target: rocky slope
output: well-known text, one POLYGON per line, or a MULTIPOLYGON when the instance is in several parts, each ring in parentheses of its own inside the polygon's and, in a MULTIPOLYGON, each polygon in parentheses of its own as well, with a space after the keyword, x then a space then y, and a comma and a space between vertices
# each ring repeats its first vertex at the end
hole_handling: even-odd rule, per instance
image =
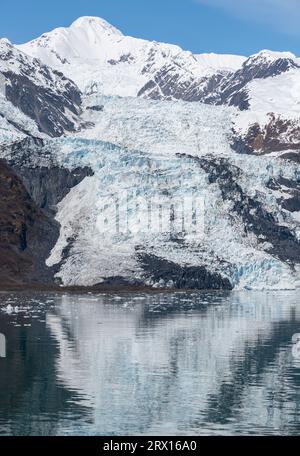
POLYGON ((47 267, 46 262, 50 252, 58 240, 60 228, 59 223, 55 220, 56 206, 68 193, 72 187, 76 186, 82 179, 91 174, 91 170, 87 168, 68 169, 60 166, 46 150, 43 158, 44 142, 37 138, 27 138, 2 148, 0 155, 6 159, 0 159, 0 286, 11 285, 29 285, 54 284, 55 269, 47 267))
POLYGON ((13 170, 2 160, 0 160, 0 256, 0 286, 20 284, 33 284, 48 283, 53 281, 53 275, 45 263, 49 250, 54 246, 59 233, 59 227, 58 223, 52 220, 42 211, 37 206, 26 190, 21 180, 13 170))
POLYGON ((22 123, 22 114, 33 120, 39 131, 53 137, 60 136, 66 132, 74 132, 78 128, 81 100, 81 93, 75 84, 61 73, 45 65, 41 61, 32 58, 22 52, 5 39, 0 39, 0 117, 4 118, 12 127, 26 134, 32 134, 22 123), (15 118, 14 114, 16 110, 11 107, 16 107, 21 114, 21 119, 15 118), (1 111, 1 104, 5 105, 1 111))

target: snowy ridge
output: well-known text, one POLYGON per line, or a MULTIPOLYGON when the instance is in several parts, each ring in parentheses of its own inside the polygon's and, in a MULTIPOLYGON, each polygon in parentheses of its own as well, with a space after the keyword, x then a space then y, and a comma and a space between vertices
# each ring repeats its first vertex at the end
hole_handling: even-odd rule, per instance
POLYGON ((263 59, 267 61, 272 62, 276 61, 279 59, 288 59, 292 60, 296 62, 297 61, 297 57, 292 53, 288 51, 286 52, 281 52, 269 50, 268 49, 264 49, 249 57, 249 61, 254 60, 258 60, 263 59))
POLYGON ((300 69, 295 69, 290 71, 268 79, 256 79, 250 82, 247 87, 250 107, 248 111, 240 112, 237 123, 242 130, 246 130, 252 124, 257 122, 262 125, 268 124, 269 113, 273 113, 287 119, 300 119, 300 69))
POLYGON ((237 136, 241 138, 241 144, 240 151, 244 150, 253 153, 275 153, 280 156, 283 152, 290 152, 299 153, 300 147, 300 68, 293 68, 288 71, 270 78, 252 80, 246 87, 247 95, 248 109, 238 113, 234 122, 234 129, 237 136))
POLYGON ((23 74, 30 79, 37 85, 45 87, 54 87, 58 91, 64 90, 67 84, 71 82, 64 78, 62 78, 54 71, 50 68, 45 67, 42 62, 37 60, 22 52, 8 40, 4 38, 5 39, 0 39, 0 72, 5 74, 9 72, 22 75, 23 74))
MULTIPOLYGON (((126 97, 140 97, 158 100, 170 100, 199 101, 210 104, 234 105, 241 110, 234 127, 236 134, 242 137, 245 146, 255 152, 259 140, 250 144, 247 136, 255 124, 267 130, 270 113, 293 122, 298 121, 299 110, 300 59, 290 52, 277 52, 269 50, 263 50, 247 58, 242 56, 209 54, 193 54, 174 45, 143 40, 124 35, 118 30, 101 18, 91 17, 81 17, 69 27, 56 29, 30 42, 17 47, 28 54, 61 71, 77 83, 83 92, 88 95, 95 94, 126 97)), ((291 142, 297 141, 297 132, 290 135, 291 142)))
POLYGON ((18 46, 24 52, 40 59, 47 64, 62 71, 69 77, 75 81, 84 92, 98 92, 104 95, 136 96, 151 79, 164 67, 169 72, 175 72, 183 84, 195 79, 200 83, 202 78, 219 71, 224 72, 233 71, 237 69, 238 64, 244 60, 242 57, 226 56, 199 55, 195 56, 190 52, 182 50, 179 46, 149 41, 126 36, 102 19, 89 17, 81 17, 68 28, 58 28, 28 43, 18 46))
POLYGON ((238 70, 247 59, 247 58, 243 56, 224 54, 206 53, 201 54, 195 54, 194 56, 197 60, 199 62, 208 68, 212 71, 216 71, 225 70, 229 72, 233 72, 238 70))

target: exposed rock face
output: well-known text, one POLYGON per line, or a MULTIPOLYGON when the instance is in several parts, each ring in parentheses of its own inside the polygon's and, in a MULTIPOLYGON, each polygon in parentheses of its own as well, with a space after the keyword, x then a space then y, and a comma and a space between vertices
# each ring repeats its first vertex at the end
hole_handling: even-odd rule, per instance
MULTIPOLYGON (((6 97, 13 105, 17 107, 25 114, 36 122, 40 131, 54 137, 60 136, 66 131, 76 131, 75 122, 71 120, 71 116, 67 116, 63 110, 67 109, 76 116, 79 112, 80 96, 79 92, 70 81, 66 86, 66 92, 62 95, 54 91, 49 88, 41 87, 35 84, 27 76, 21 75, 17 75, 11 72, 5 72, 4 75, 10 83, 6 87, 6 97)), ((45 77, 49 77, 47 69, 45 67, 45 77)))
POLYGON ((211 272, 204 266, 194 267, 196 266, 183 266, 153 255, 147 254, 139 254, 139 260, 145 272, 153 281, 167 283, 168 281, 172 281, 175 287, 179 289, 212 289, 217 290, 221 289, 226 290, 231 290, 232 286, 229 279, 224 277, 220 274, 211 272))
MULTIPOLYGON (((300 152, 300 120, 287 120, 273 114, 269 114, 269 122, 265 125, 261 125, 258 123, 252 124, 244 137, 239 136, 234 138, 233 147, 237 152, 244 153, 267 154, 272 152, 291 151, 300 152)), ((293 155, 283 154, 281 157, 293 159, 293 155)))
POLYGON ((156 100, 181 100, 191 102, 211 100, 211 93, 215 91, 224 77, 224 73, 218 72, 215 74, 201 78, 196 78, 191 74, 189 78, 185 73, 185 78, 183 79, 181 74, 176 71, 176 67, 170 65, 160 69, 154 76, 138 93, 138 96, 156 100))
POLYGON ((282 177, 278 179, 274 180, 275 179, 270 179, 267 185, 270 188, 276 191, 280 191, 283 196, 278 199, 280 203, 284 209, 290 212, 296 212, 300 211, 300 187, 299 183, 282 177))
POLYGON ((247 86, 250 82, 256 79, 265 79, 274 77, 287 72, 293 69, 299 69, 300 65, 295 62, 292 57, 280 57, 274 58, 267 52, 262 51, 262 52, 253 56, 246 60, 240 69, 231 75, 226 75, 221 82, 216 92, 211 95, 212 96, 205 101, 220 104, 226 104, 235 106, 242 110, 246 110, 249 108, 249 104, 247 86))
POLYGON ((82 181, 85 177, 93 174, 90 168, 78 168, 71 170, 61 167, 55 167, 51 168, 43 167, 36 167, 32 168, 26 167, 14 167, 15 170, 21 178, 27 190, 38 206, 43 209, 53 211, 55 212, 55 207, 68 193, 72 188, 82 181))
POLYGON ((58 239, 60 226, 55 220, 56 205, 65 197, 67 193, 85 177, 92 174, 91 168, 78 168, 71 170, 59 166, 55 161, 40 138, 26 138, 7 147, 6 152, 2 149, 1 154, 6 157, 8 161, 0 160, 0 286, 25 284, 29 285, 54 284, 54 270, 46 266, 45 262, 58 239))
POLYGON ((59 234, 59 227, 58 223, 51 219, 41 210, 37 206, 26 190, 21 180, 13 170, 2 160, 0 160, 0 266, 0 285, 49 283, 53 280, 53 275, 50 269, 46 267, 45 262, 50 250, 54 246, 59 234))
POLYGON ((61 136, 65 132, 72 132, 76 130, 79 124, 79 117, 81 110, 81 92, 75 84, 58 71, 51 69, 42 63, 37 59, 33 59, 15 48, 13 45, 6 40, 0 40, 0 74, 3 80, 5 98, 10 102, 29 118, 34 120, 40 131, 50 136, 55 137, 61 136))
POLYGON ((85 177, 93 174, 91 168, 87 167, 68 169, 59 165, 43 140, 36 138, 25 138, 1 149, 0 150, 1 156, 6 158, 7 162, 20 177, 28 192, 38 206, 38 207, 48 211, 55 212, 55 207, 67 194, 71 189, 82 181, 85 177))
POLYGON ((299 69, 300 65, 295 62, 292 57, 274 57, 267 52, 262 52, 251 57, 244 62, 240 69, 234 72, 220 70, 216 72, 199 79, 192 74, 188 78, 185 74, 185 80, 175 66, 169 65, 163 66, 143 88, 138 92, 138 96, 159 100, 170 100, 175 99, 187 101, 198 101, 210 104, 225 104, 238 107, 241 110, 246 110, 250 108, 248 90, 247 84, 256 79, 265 79, 274 77, 287 72, 293 69, 299 69))
MULTIPOLYGON (((244 118, 244 124, 248 124, 248 128, 242 133, 234 131, 233 148, 240 153, 249 153, 262 154, 281 151, 299 151, 300 137, 300 120, 288 112, 290 108, 294 109, 295 104, 298 104, 293 88, 288 93, 289 75, 292 71, 294 75, 293 83, 296 84, 300 77, 300 63, 292 54, 274 53, 267 51, 262 51, 246 60, 237 71, 225 72, 219 71, 199 79, 194 76, 183 78, 180 72, 170 65, 162 67, 144 87, 139 91, 138 96, 159 100, 172 100, 197 101, 209 104, 234 106, 243 112, 249 111, 249 119, 244 118), (282 89, 282 84, 284 85, 287 97, 283 109, 278 106, 277 95, 278 89, 282 89), (259 100, 259 113, 264 112, 266 121, 252 121, 255 116, 255 110, 252 105, 257 105, 259 100), (264 91, 259 85, 264 81, 271 81, 273 85, 267 86, 264 91), (275 82, 279 76, 286 76, 286 80, 278 81, 278 88, 275 82), (258 84, 253 89, 253 82, 258 84), (254 90, 254 100, 252 91, 254 90)), ((297 156, 293 154, 285 157, 297 161, 297 156)), ((280 102, 285 99, 285 92, 282 93, 280 102)))

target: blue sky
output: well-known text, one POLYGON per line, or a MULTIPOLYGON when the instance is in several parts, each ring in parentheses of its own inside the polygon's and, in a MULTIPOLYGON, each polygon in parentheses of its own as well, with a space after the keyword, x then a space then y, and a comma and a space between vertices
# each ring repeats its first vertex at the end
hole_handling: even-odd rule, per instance
POLYGON ((261 49, 289 50, 300 56, 300 0, 71 0, 10 0, 1 0, 0 36, 5 36, 15 43, 25 42, 58 26, 67 26, 79 16, 90 15, 103 17, 126 34, 139 37, 178 44, 182 47, 198 53, 205 52, 231 53, 249 55, 261 49))

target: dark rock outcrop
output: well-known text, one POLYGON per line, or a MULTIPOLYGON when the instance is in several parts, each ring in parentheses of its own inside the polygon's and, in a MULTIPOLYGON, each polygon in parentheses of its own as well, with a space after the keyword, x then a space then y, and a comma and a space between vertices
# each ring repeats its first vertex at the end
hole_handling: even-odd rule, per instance
POLYGON ((151 254, 144 253, 142 254, 138 254, 138 259, 147 277, 151 278, 155 282, 163 281, 165 283, 172 281, 175 288, 182 289, 199 289, 230 290, 233 288, 229 279, 218 273, 211 272, 204 266, 183 266, 151 254))
MULTIPOLYGON (((55 91, 51 87, 44 87, 34 83, 25 75, 14 74, 13 72, 5 72, 4 75, 10 83, 6 85, 6 97, 13 105, 17 107, 26 115, 35 121, 40 131, 47 134, 52 137, 57 137, 63 135, 65 131, 72 132, 76 131, 76 127, 75 122, 71 120, 71 116, 67 116, 65 110, 67 109, 77 117, 80 113, 80 107, 81 99, 79 91, 71 81, 66 84, 64 93, 59 93, 59 91, 55 91)), ((44 68, 45 77, 49 77, 47 67, 44 68)))
POLYGON ((138 93, 138 97, 142 97, 157 100, 181 100, 190 102, 194 102, 198 101, 203 102, 209 102, 211 99, 211 95, 218 87, 224 77, 224 72, 218 72, 210 76, 196 79, 193 75, 185 75, 184 81, 181 73, 177 71, 176 67, 170 65, 163 67, 154 75, 152 79, 147 82, 144 87, 142 87, 138 93))
POLYGON ((266 154, 274 152, 289 151, 288 153, 281 156, 284 158, 293 159, 293 155, 289 155, 291 151, 300 152, 300 119, 296 120, 287 120, 270 113, 269 116, 269 122, 265 125, 254 124, 249 127, 247 134, 242 137, 234 133, 233 134, 233 139, 232 146, 234 150, 240 153, 257 154, 266 154))
POLYGON ((21 180, 13 170, 2 160, 0 160, 0 285, 51 283, 53 279, 52 271, 46 266, 45 261, 58 238, 59 234, 59 225, 37 206, 26 190, 21 180))
MULTIPOLYGON (((186 101, 198 101, 209 104, 237 106, 240 110, 247 110, 250 106, 247 85, 252 81, 256 79, 267 79, 281 74, 293 69, 299 69, 300 65, 292 57, 275 57, 264 51, 248 58, 238 71, 219 70, 206 76, 196 78, 193 73, 184 72, 174 64, 170 64, 162 66, 138 93, 138 96, 158 100, 172 100, 176 99, 186 101)), ((148 71, 148 67, 146 66, 143 71, 145 75, 148 71)))
POLYGON ((56 167, 51 168, 43 167, 36 167, 32 168, 26 167, 15 167, 14 169, 22 179, 23 182, 28 192, 39 207, 48 211, 55 211, 55 207, 69 192, 72 188, 81 182, 84 178, 93 174, 91 169, 87 167, 83 168, 78 168, 71 170, 61 167, 56 167))
POLYGON ((56 206, 68 193, 75 186, 92 173, 91 168, 68 169, 58 165, 51 152, 40 138, 29 137, 16 142, 1 150, 1 154, 6 160, 0 160, 0 286, 25 284, 31 285, 54 284, 55 269, 46 267, 45 261, 48 257, 58 238, 60 227, 55 220, 56 206))
POLYGON ((275 180, 271 178, 267 184, 270 189, 278 191, 284 196, 278 199, 279 204, 281 204, 282 208, 290 212, 296 212, 300 211, 300 184, 295 181, 281 177, 275 180))
POLYGON ((52 151, 42 139, 38 138, 29 137, 11 144, 0 150, 1 155, 20 177, 28 192, 32 198, 39 207, 48 211, 55 209, 55 207, 68 193, 72 188, 81 182, 84 178, 93 174, 93 171, 88 167, 70 169, 60 166, 54 157, 52 151))

